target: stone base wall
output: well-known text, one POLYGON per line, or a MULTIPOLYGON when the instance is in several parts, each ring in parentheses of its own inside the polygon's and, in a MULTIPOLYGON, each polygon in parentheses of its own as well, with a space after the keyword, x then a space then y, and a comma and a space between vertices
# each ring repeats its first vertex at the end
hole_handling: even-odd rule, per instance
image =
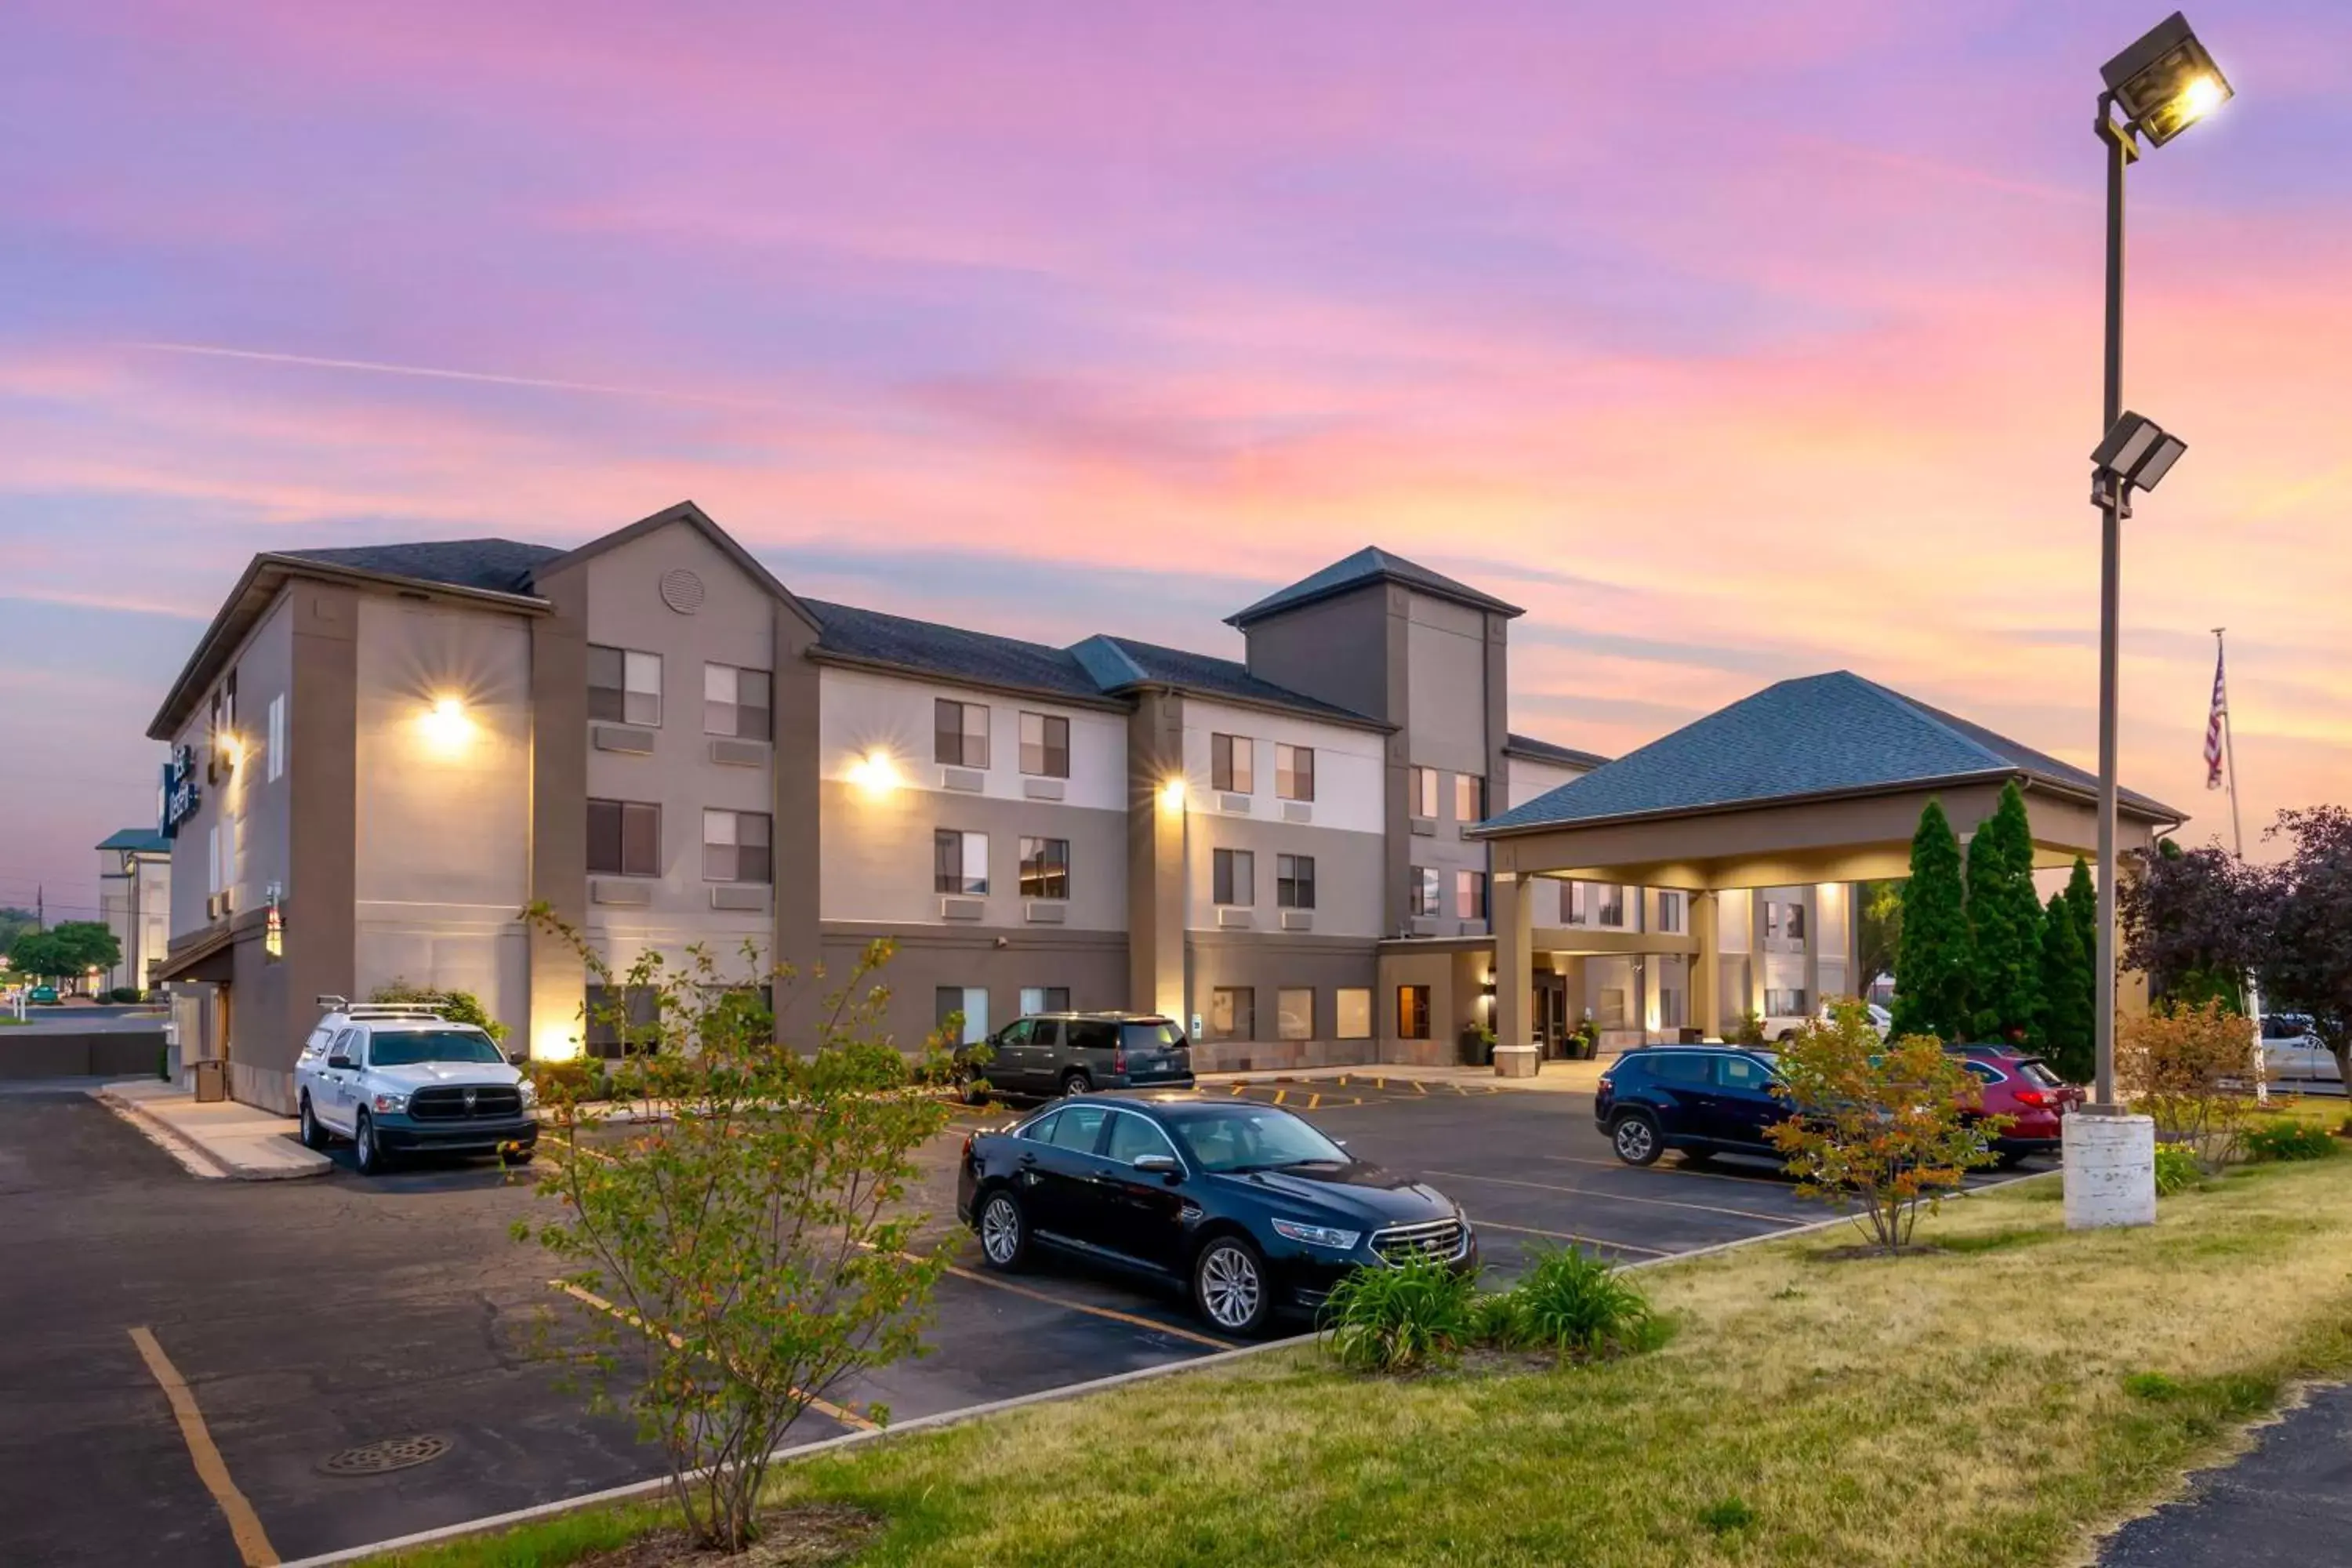
POLYGON ((1274 1041, 1202 1041, 1192 1047, 1192 1068, 1196 1074, 1211 1072, 1284 1070, 1310 1068, 1372 1065, 1377 1059, 1376 1042, 1370 1039, 1336 1041, 1305 1040, 1274 1041))

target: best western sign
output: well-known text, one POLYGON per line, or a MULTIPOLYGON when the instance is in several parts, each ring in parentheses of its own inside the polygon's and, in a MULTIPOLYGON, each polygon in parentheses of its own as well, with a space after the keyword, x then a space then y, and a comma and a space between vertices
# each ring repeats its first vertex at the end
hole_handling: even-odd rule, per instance
POLYGON ((193 747, 183 745, 174 752, 163 769, 161 830, 167 838, 175 837, 178 827, 197 811, 201 799, 193 747))

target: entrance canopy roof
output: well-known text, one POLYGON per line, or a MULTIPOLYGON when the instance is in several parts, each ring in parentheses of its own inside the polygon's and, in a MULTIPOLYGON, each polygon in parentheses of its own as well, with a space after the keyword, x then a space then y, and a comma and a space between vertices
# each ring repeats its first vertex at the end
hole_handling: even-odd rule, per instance
MULTIPOLYGON (((1467 831, 1491 842, 1496 873, 1544 874, 1698 889, 1898 877, 1907 874, 1909 842, 1927 801, 1940 798, 1958 833, 1968 835, 1993 808, 2002 786, 2013 778, 2025 792, 2039 864, 2056 866, 2095 852, 2096 779, 2084 770, 1844 670, 1778 683, 1467 831)), ((2121 792, 2117 837, 2123 848, 2144 847, 2184 815, 2143 795, 2121 792)))

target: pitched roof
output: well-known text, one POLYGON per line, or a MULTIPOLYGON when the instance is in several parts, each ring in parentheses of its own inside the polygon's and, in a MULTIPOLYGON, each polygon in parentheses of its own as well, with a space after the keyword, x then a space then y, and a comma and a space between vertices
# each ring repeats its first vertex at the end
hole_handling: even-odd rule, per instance
POLYGON ((1505 752, 1523 755, 1533 760, 1593 770, 1606 764, 1611 760, 1599 754, 1567 747, 1515 732, 1507 734, 1505 752))
POLYGON ((291 560, 488 592, 530 595, 534 571, 565 552, 547 546, 496 538, 479 539, 281 551, 275 552, 291 560))
POLYGON ((94 847, 98 850, 110 851, 169 853, 173 844, 156 827, 120 829, 94 847))
POLYGON ((1069 650, 828 602, 802 600, 821 626, 816 650, 855 661, 994 686, 1100 701, 1105 694, 1069 650))
MULTIPOLYGON (((1771 802, 1787 798, 1854 794, 2019 774, 2071 791, 2095 795, 2098 781, 2088 772, 1853 674, 1837 671, 1780 682, 1480 825, 1479 832, 1520 830, 1771 802)), ((2122 803, 2140 816, 2178 822, 2183 815, 2145 795, 2125 790, 2122 803)))
POLYGON ((1226 618, 1227 624, 1242 628, 1268 616, 1349 592, 1376 582, 1392 582, 1465 605, 1514 617, 1523 614, 1521 609, 1378 547, 1367 547, 1265 597, 1226 618))
POLYGON ((1223 698, 1255 706, 1279 708, 1344 723, 1388 728, 1367 715, 1291 690, 1252 674, 1241 662, 1108 635, 1097 635, 1074 647, 1071 651, 1106 693, 1117 693, 1145 686, 1165 686, 1211 698, 1223 698))

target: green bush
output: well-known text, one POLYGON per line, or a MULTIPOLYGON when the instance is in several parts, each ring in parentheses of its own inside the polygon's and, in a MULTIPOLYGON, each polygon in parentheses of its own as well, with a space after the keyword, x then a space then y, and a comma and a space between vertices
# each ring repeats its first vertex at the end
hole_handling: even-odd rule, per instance
POLYGON ((2155 1147, 2154 1173, 2156 1190, 2159 1195, 2169 1195, 2186 1190, 2199 1183, 2204 1174, 2201 1163, 2191 1147, 2182 1143, 2159 1143, 2155 1147))
POLYGON ((1403 1373, 1448 1361, 1479 1336, 1483 1312, 1474 1279, 1435 1260, 1417 1259, 1394 1268, 1360 1268, 1342 1279, 1322 1309, 1320 1325, 1325 1351, 1349 1371, 1403 1373))
POLYGON ((491 1017, 475 994, 463 991, 440 991, 415 985, 401 977, 376 988, 368 1000, 380 1004, 416 1003, 436 1005, 448 1022, 481 1027, 495 1041, 503 1041, 509 1032, 508 1026, 491 1017))
POLYGON ((2280 1121, 2255 1128, 2244 1136, 2244 1147, 2250 1162, 2300 1161, 2327 1158, 2335 1152, 2335 1140, 2325 1129, 2306 1123, 2290 1121, 2280 1121))
POLYGON ((117 1004, 135 1004, 143 1000, 143 993, 133 987, 121 986, 112 989, 108 994, 108 1000, 117 1004))
POLYGON ((1527 1276, 1507 1295, 1495 1299, 1510 1304, 1495 1311, 1507 1330, 1502 1342, 1549 1351, 1563 1359, 1592 1359, 1645 1349, 1652 1342, 1657 1320, 1642 1290, 1601 1259, 1570 1247, 1538 1253, 1527 1276))

